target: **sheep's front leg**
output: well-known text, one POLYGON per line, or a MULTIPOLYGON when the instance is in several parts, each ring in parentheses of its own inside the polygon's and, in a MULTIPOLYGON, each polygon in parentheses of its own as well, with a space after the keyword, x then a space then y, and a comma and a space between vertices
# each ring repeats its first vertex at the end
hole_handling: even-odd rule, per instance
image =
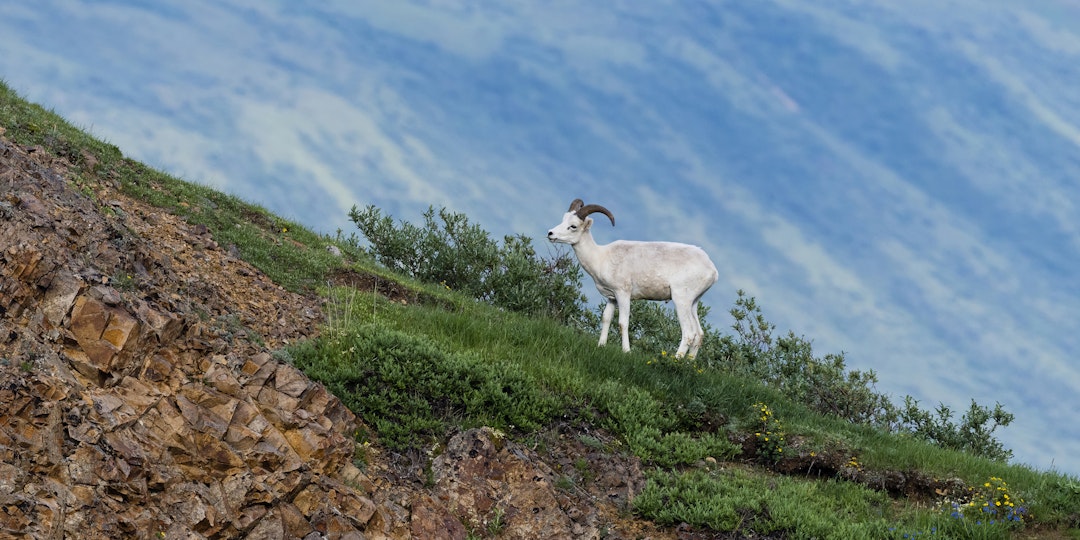
POLYGON ((702 328, 700 319, 698 317, 698 301, 695 301, 690 308, 690 312, 692 316, 689 321, 693 324, 693 334, 694 338, 689 343, 688 355, 692 358, 696 357, 703 343, 704 336, 704 332, 702 328))
POLYGON ((630 298, 629 294, 617 294, 616 299, 618 304, 619 320, 619 326, 621 335, 622 347, 623 352, 629 352, 630 348, 628 330, 630 311, 630 298))
POLYGON ((615 306, 614 302, 610 299, 608 299, 602 315, 602 327, 599 339, 598 346, 605 346, 607 341, 611 321, 613 317, 615 306))

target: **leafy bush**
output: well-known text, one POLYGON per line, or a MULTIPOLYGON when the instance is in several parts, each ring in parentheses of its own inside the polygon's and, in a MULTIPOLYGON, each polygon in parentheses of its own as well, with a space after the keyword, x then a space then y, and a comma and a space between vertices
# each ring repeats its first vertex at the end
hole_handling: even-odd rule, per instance
POLYGON ((834 415, 856 423, 884 426, 891 426, 896 420, 895 408, 886 395, 875 392, 876 374, 872 371, 847 370, 843 354, 828 354, 821 358, 815 357, 809 340, 790 332, 785 336, 774 338, 772 334, 775 326, 765 320, 754 300, 740 290, 735 306, 730 312, 735 321, 733 328, 737 335, 733 338, 720 338, 721 348, 714 353, 719 357, 711 363, 719 367, 752 376, 819 412, 834 415))
POLYGON ((547 260, 537 254, 530 239, 523 235, 505 236, 501 246, 477 225, 470 223, 465 215, 431 207, 423 214, 424 223, 422 227, 403 221, 396 225, 391 217, 383 215, 376 206, 370 205, 363 210, 353 207, 348 215, 371 244, 371 251, 377 261, 390 269, 430 283, 439 283, 501 308, 526 314, 547 316, 574 327, 582 327, 593 322, 584 306, 585 298, 581 293, 582 271, 570 255, 565 252, 547 260))
POLYGON ((919 408, 916 399, 906 395, 904 408, 899 409, 884 395, 874 389, 877 379, 873 371, 846 371, 843 354, 828 354, 823 358, 813 357, 811 342, 790 333, 775 340, 772 335, 774 326, 766 321, 753 299, 739 290, 736 305, 731 311, 737 336, 733 339, 723 337, 720 364, 737 372, 750 374, 819 412, 838 416, 853 422, 877 426, 891 431, 902 430, 942 447, 959 450, 1000 461, 1006 461, 1013 455, 992 435, 997 428, 1009 425, 1014 417, 998 403, 993 409, 979 405, 972 399, 971 407, 958 425, 952 419, 952 411, 941 403, 934 413, 919 408))
POLYGON ((933 413, 918 407, 918 401, 906 395, 904 408, 900 411, 901 429, 941 447, 959 450, 1003 462, 1012 457, 1012 451, 1005 448, 1002 443, 993 437, 993 432, 999 427, 1009 426, 1015 416, 1005 410, 1000 403, 996 403, 993 409, 979 405, 973 399, 967 413, 963 415, 959 424, 952 420, 953 413, 950 408, 941 403, 933 413))

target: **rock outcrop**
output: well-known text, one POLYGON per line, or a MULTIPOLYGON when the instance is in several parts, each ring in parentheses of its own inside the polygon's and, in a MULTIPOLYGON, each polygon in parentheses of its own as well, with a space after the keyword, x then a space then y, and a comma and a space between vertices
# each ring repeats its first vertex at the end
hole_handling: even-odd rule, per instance
POLYGON ((318 304, 280 289, 251 267, 216 246, 205 230, 100 187, 85 194, 65 178, 63 164, 37 148, 25 149, 0 140, 0 405, 0 530, 42 538, 197 537, 307 537, 314 534, 358 538, 375 512, 375 503, 356 487, 364 475, 352 465, 357 419, 338 400, 293 367, 270 356, 267 347, 310 336, 319 319, 318 304))

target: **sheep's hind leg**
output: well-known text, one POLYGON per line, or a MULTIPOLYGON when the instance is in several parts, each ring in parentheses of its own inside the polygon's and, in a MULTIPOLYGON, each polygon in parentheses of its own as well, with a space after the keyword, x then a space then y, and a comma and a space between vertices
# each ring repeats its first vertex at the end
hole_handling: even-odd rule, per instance
POLYGON ((675 355, 676 358, 681 358, 685 356, 687 351, 689 347, 686 336, 684 332, 675 355))
POLYGON ((681 338, 678 349, 675 354, 676 358, 681 358, 685 356, 689 349, 691 357, 695 356, 698 348, 700 347, 700 330, 696 330, 696 311, 693 302, 688 303, 680 299, 673 299, 676 313, 681 329, 681 338))

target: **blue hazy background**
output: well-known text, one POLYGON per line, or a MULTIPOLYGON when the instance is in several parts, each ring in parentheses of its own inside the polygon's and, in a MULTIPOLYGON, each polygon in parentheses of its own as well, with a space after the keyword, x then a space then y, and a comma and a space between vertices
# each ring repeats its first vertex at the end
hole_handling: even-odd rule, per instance
POLYGON ((920 399, 924 407, 1002 403, 1017 419, 999 435, 1021 464, 1080 474, 1080 212, 1080 1, 929 0, 579 1, 416 0, 296 2, 253 0, 73 1, 0 2, 0 77, 18 92, 120 147, 125 154, 188 180, 219 188, 325 233, 356 232, 346 215, 351 206, 374 204, 397 218, 416 222, 429 204, 464 213, 494 235, 525 233, 545 251, 544 233, 558 222, 573 197, 608 206, 618 219, 614 229, 601 222, 594 233, 600 243, 618 238, 675 240, 703 245, 720 269, 720 280, 705 298, 715 328, 732 324, 727 312, 740 288, 754 296, 778 330, 808 336, 819 354, 844 351, 851 368, 877 371, 880 391, 920 399))

